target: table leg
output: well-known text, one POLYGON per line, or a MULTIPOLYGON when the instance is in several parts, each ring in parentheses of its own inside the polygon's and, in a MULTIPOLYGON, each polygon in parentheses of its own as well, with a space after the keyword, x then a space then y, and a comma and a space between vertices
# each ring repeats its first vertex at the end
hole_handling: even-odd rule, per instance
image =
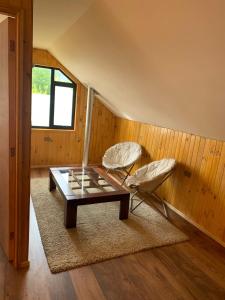
POLYGON ((127 219, 128 219, 129 207, 129 198, 122 200, 120 200, 120 207, 119 218, 120 220, 127 219))
POLYGON ((76 227, 77 213, 77 205, 71 200, 64 200, 64 224, 66 228, 69 228, 76 227))
POLYGON ((49 191, 52 191, 56 189, 56 185, 52 177, 52 175, 50 171, 49 173, 49 191))

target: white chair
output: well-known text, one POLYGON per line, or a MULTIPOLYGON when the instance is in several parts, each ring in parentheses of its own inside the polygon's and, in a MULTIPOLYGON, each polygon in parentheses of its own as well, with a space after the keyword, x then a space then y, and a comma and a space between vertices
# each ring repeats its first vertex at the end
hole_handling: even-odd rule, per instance
POLYGON ((134 175, 128 177, 125 182, 127 186, 134 190, 133 194, 131 197, 131 202, 130 211, 132 212, 145 200, 141 200, 134 208, 133 205, 134 196, 138 193, 144 192, 148 193, 162 203, 164 209, 164 213, 167 218, 167 213, 165 204, 162 200, 155 192, 164 181, 171 175, 174 170, 176 163, 175 159, 167 158, 169 159, 164 159, 157 161, 155 161, 142 167, 135 172, 134 175))
POLYGON ((123 186, 123 184, 130 173, 135 163, 140 157, 142 153, 142 149, 140 145, 134 142, 124 142, 116 144, 115 145, 106 150, 102 160, 102 164, 107 170, 107 172, 112 171, 123 171, 125 172, 125 176, 122 183, 123 186))

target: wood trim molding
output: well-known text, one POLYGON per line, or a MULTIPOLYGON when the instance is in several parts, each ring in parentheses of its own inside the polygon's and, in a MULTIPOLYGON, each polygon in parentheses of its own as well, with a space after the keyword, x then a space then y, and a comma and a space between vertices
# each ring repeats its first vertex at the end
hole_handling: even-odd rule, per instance
POLYGON ((207 230, 197 223, 192 219, 188 217, 183 213, 177 209, 172 205, 166 201, 164 199, 163 201, 165 204, 167 206, 178 215, 180 216, 195 227, 205 234, 209 237, 216 241, 218 243, 222 246, 225 247, 225 242, 220 239, 216 236, 212 234, 207 230))
POLYGON ((31 77, 32 55, 32 13, 33 9, 32 4, 32 0, 24 0, 12 1, 2 0, 0 3, 0 12, 4 13, 4 14, 16 17, 17 23, 17 32, 16 49, 17 55, 16 84, 17 110, 16 114, 17 130, 17 179, 17 196, 14 203, 15 209, 15 252, 13 260, 14 267, 20 267, 21 264, 28 264, 29 223, 30 184, 30 113, 31 99, 30 95, 31 77))

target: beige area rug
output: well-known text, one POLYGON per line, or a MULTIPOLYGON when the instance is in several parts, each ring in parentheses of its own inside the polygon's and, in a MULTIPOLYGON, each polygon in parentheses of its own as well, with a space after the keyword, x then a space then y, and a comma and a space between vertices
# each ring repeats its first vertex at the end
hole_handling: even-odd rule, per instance
POLYGON ((92 205, 78 206, 77 223, 77 228, 67 230, 63 224, 63 199, 57 190, 51 193, 48 190, 48 178, 32 180, 31 188, 32 198, 43 245, 44 249, 51 272, 55 273, 121 256, 152 248, 171 244, 187 240, 187 236, 169 222, 157 212, 147 205, 143 204, 136 209, 135 215, 130 213, 128 219, 123 221, 119 220, 119 202, 96 204, 92 205))

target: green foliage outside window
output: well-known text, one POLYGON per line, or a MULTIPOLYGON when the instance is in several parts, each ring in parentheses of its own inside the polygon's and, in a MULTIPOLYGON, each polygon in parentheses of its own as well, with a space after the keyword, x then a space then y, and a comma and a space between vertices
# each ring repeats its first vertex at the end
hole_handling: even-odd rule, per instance
POLYGON ((59 70, 55 70, 54 75, 54 80, 57 81, 61 82, 72 83, 72 81, 67 77, 59 70))
POLYGON ((32 93, 35 94, 43 94, 50 95, 51 77, 51 69, 44 68, 34 67, 32 71, 32 93))

